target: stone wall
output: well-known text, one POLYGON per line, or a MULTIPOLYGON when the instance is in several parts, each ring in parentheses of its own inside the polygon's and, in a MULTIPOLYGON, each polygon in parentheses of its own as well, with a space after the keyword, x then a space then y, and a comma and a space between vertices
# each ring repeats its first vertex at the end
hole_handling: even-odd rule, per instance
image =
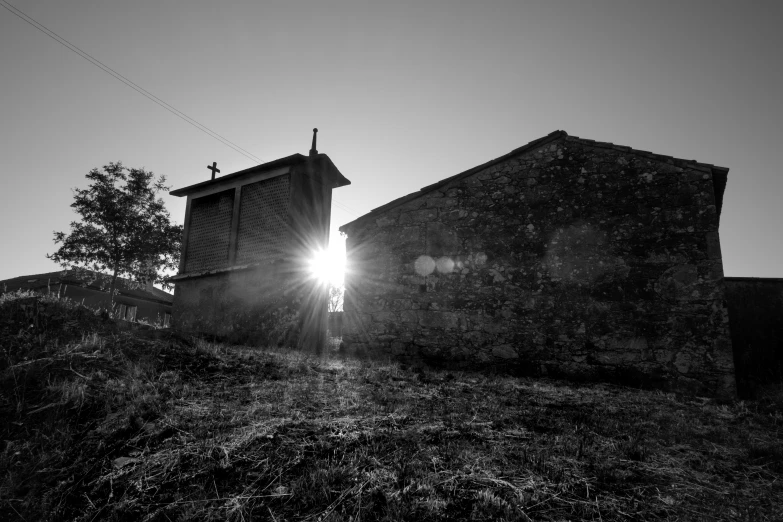
POLYGON ((327 294, 323 286, 300 272, 293 270, 291 264, 279 262, 251 268, 220 272, 208 277, 179 280, 176 287, 176 325, 186 325, 190 331, 205 333, 226 342, 259 346, 308 346, 321 347, 325 342, 327 294))
POLYGON ((458 367, 498 366, 519 373, 606 380, 700 394, 733 396, 735 387, 718 232, 718 215, 722 186, 717 199, 711 167, 617 147, 603 147, 563 134, 558 138, 442 182, 371 213, 341 228, 347 235, 348 258, 343 338, 349 350, 458 367))

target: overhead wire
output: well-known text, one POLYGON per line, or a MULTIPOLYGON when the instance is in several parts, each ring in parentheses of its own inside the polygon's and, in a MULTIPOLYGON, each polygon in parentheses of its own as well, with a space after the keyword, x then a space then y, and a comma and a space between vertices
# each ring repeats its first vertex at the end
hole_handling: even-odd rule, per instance
POLYGON ((5 0, 0 0, 0 4, 7 10, 32 26, 110 75, 186 122, 241 154, 254 161, 263 162, 263 160, 227 139, 156 96, 89 54, 41 24, 5 0))
MULTIPOLYGON (((13 14, 49 37, 91 63, 97 67, 187 123, 246 157, 258 163, 263 163, 264 160, 239 146, 158 97, 81 49, 34 19, 16 7, 5 0, 0 0, 0 5, 13 14)), ((334 204, 346 212, 358 217, 353 209, 333 199, 334 204)))

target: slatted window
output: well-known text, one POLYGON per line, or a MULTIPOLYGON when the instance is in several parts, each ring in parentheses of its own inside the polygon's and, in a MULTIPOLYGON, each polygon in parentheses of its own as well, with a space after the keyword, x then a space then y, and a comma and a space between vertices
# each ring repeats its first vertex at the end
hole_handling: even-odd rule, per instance
POLYGON ((234 189, 194 199, 191 204, 191 211, 185 271, 188 272, 223 268, 228 265, 229 251, 234 195, 234 189))
POLYGON ((289 218, 290 196, 290 184, 288 175, 283 175, 243 186, 241 192, 241 199, 237 245, 236 263, 241 264, 279 259, 283 256, 290 237, 289 218))

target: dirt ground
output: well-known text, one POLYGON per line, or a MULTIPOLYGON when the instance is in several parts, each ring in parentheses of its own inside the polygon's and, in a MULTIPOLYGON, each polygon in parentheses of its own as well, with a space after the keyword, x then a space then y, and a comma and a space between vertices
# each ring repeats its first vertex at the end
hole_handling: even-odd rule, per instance
POLYGON ((404 367, 391 362, 347 359, 334 352, 319 358, 291 351, 217 345, 154 329, 129 329, 70 304, 29 297, 0 301, 0 332, 2 343, 0 414, 0 520, 354 520, 783 520, 783 414, 777 401, 718 403, 713 400, 599 384, 577 385, 564 382, 404 367))

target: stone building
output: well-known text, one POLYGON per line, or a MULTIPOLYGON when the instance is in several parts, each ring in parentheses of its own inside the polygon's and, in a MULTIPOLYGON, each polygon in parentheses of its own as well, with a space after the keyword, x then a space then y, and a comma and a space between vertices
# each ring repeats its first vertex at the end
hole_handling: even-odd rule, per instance
POLYGON ((738 395, 742 398, 757 399, 764 394, 765 388, 777 389, 783 381, 783 278, 733 277, 726 277, 726 297, 731 331, 738 395))
POLYGON ((172 191, 174 196, 187 196, 187 202, 182 254, 179 274, 170 280, 175 283, 174 322, 177 328, 214 336, 228 341, 262 345, 286 345, 319 349, 325 343, 327 290, 312 276, 310 262, 318 251, 328 248, 332 189, 349 184, 327 156, 315 151, 315 135, 309 157, 296 154, 228 175, 172 191))
POLYGON ((340 228, 347 236, 347 270, 343 338, 349 350, 456 367, 496 366, 524 374, 605 380, 707 395, 733 396, 736 390, 718 228, 728 169, 579 138, 558 130, 501 157, 386 204, 340 228))

